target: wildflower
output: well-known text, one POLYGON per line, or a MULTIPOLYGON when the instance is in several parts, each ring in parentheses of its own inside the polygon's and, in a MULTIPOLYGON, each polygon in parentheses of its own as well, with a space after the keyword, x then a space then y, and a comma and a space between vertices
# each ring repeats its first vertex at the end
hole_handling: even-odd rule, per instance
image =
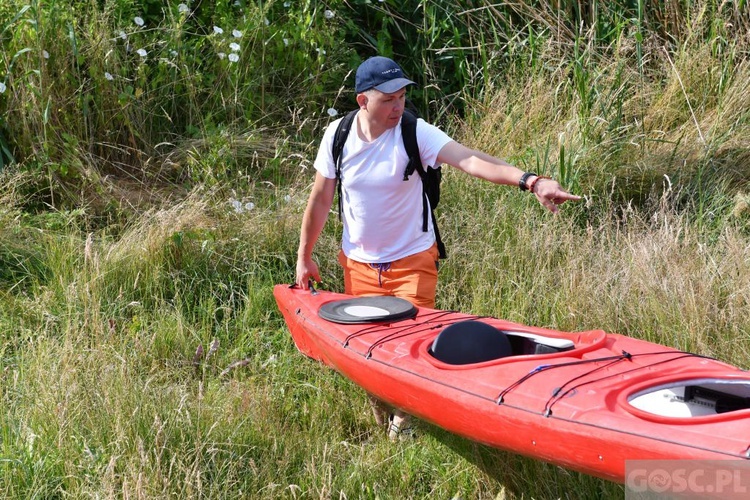
POLYGON ((255 204, 251 202, 244 203, 244 204, 240 201, 230 197, 229 201, 236 214, 237 213, 239 214, 253 210, 255 208, 255 204))
POLYGON ((178 52, 175 50, 170 50, 170 54, 172 57, 176 57, 178 56, 178 52))
POLYGON ((265 26, 269 26, 270 25, 270 21, 266 18, 265 17, 264 22, 265 26))
POLYGON ((4 93, 6 91, 7 87, 5 83, 1 82, 0 83, 0 94, 4 93))
POLYGON ((289 44, 289 39, 287 38, 283 38, 283 42, 285 46, 288 46, 289 44))
POLYGON ((43 58, 45 59, 49 59, 50 55, 46 50, 43 50, 42 53, 43 58))
POLYGON ((284 201, 288 203, 291 202, 291 196, 287 194, 287 195, 284 196, 284 201))
POLYGON ((240 50, 240 45, 236 43, 232 42, 234 43, 230 43, 229 48, 234 52, 236 52, 240 50))
POLYGON ((329 116, 334 117, 338 115, 338 111, 334 108, 328 108, 327 112, 329 116))
POLYGON ((222 52, 220 52, 217 54, 218 58, 223 60, 226 56, 226 54, 222 52))
POLYGON ((242 32, 236 29, 235 28, 232 32, 233 37, 237 38, 241 38, 243 34, 242 32))
POLYGON ((218 35, 223 34, 223 29, 217 26, 214 26, 213 29, 214 33, 218 35))
POLYGON ((139 49, 135 52, 140 56, 145 58, 147 55, 148 54, 146 50, 144 49, 139 49))
POLYGON ((144 26, 144 21, 140 16, 136 16, 134 19, 135 24, 139 26, 140 27, 144 26))
POLYGON ((326 55, 326 53, 325 49, 318 48, 314 49, 321 55, 326 55))
POLYGON ((277 360, 277 356, 276 354, 272 354, 261 366, 263 368, 267 367, 267 366, 276 364, 277 360))
POLYGON ((241 6, 241 2, 240 4, 239 0, 235 0, 234 4, 232 4, 236 7, 240 7, 241 6))
POLYGON ((289 8, 291 6, 291 2, 289 1, 285 1, 283 5, 285 8, 289 8))
POLYGON ((334 12, 331 10, 325 10, 324 12, 324 16, 325 18, 330 20, 331 19, 335 16, 334 12))
POLYGON ((127 40, 127 34, 123 31, 121 30, 118 35, 122 40, 127 40))
POLYGON ((189 12, 189 8, 186 4, 182 3, 178 5, 178 12, 183 13, 185 13, 189 12))
POLYGON ((110 81, 114 80, 114 76, 110 73, 109 72, 105 72, 104 75, 105 79, 109 81, 110 81))
POLYGON ((228 55, 228 59, 232 62, 237 62, 239 61, 239 57, 236 53, 232 53, 228 55))

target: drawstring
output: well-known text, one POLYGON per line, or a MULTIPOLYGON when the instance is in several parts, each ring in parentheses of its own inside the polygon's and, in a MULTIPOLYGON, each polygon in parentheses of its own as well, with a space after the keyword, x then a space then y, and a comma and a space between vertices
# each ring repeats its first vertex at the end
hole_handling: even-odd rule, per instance
POLYGON ((373 263, 369 264, 371 268, 379 270, 378 271, 378 282, 380 287, 382 288, 382 281, 381 277, 383 272, 389 270, 391 266, 391 262, 387 262, 385 263, 373 263))

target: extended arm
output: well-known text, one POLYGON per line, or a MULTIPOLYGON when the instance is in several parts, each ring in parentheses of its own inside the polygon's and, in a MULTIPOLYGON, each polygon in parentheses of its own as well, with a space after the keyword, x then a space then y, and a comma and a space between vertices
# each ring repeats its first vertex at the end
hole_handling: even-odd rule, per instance
POLYGON ((313 248, 324 226, 333 201, 336 184, 336 179, 328 179, 318 172, 316 176, 303 218, 297 259, 295 283, 304 289, 308 289, 308 279, 320 280, 319 270, 312 258, 313 248))
MULTIPOLYGON (((455 141, 451 141, 440 150, 437 159, 438 163, 445 163, 453 166, 471 175, 497 184, 518 185, 524 172, 502 160, 491 156, 479 151, 470 149, 455 141)), ((541 204, 554 213, 558 211, 557 206, 567 201, 574 201, 581 200, 580 196, 573 195, 562 189, 558 182, 551 179, 542 178, 535 180, 533 176, 527 179, 527 183, 533 183, 533 193, 541 204)))

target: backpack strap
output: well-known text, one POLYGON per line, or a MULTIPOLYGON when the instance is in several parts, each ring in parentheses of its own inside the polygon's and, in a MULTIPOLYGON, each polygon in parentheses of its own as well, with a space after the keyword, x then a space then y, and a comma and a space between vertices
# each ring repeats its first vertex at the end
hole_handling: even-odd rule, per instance
POLYGON ((428 204, 427 185, 428 179, 427 174, 422 163, 417 140, 417 115, 409 109, 405 109, 401 121, 403 143, 409 160, 406 167, 403 180, 407 181, 410 175, 416 171, 419 175, 422 181, 423 191, 423 233, 428 231, 429 216, 431 216, 440 258, 443 259, 447 256, 444 243, 442 241, 434 212, 434 208, 428 204))
POLYGON ((408 180, 410 175, 417 171, 422 179, 425 173, 421 160, 417 139, 417 135, 416 131, 417 125, 417 116, 406 108, 402 116, 401 124, 402 138, 409 161, 404 172, 404 181, 408 180))
POLYGON ((339 123, 334 136, 332 150, 332 154, 335 167, 335 178, 337 183, 338 211, 339 219, 341 219, 343 207, 341 180, 341 166, 343 149, 356 115, 359 110, 355 109, 347 114, 339 123))
POLYGON ((428 210, 428 204, 425 189, 425 175, 426 173, 422 164, 418 146, 416 133, 417 121, 417 116, 407 109, 405 109, 401 121, 403 143, 409 160, 405 169, 403 181, 407 181, 409 177, 416 171, 419 175, 422 181, 423 189, 423 232, 427 232, 429 219, 428 210))

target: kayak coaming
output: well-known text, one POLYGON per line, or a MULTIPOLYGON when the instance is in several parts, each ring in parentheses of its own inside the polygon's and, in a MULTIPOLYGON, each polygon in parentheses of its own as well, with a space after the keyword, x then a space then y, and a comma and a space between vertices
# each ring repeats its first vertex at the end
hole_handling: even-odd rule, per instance
POLYGON ((551 462, 578 471, 623 483, 626 459, 747 459, 750 438, 750 410, 686 419, 660 417, 630 406, 627 398, 657 383, 677 383, 702 378, 750 381, 744 371, 724 363, 667 347, 597 330, 569 333, 522 325, 494 318, 480 319, 502 330, 523 332, 544 337, 573 340, 574 350, 547 354, 520 355, 469 365, 450 365, 437 360, 428 352, 433 339, 449 322, 478 318, 473 315, 419 308, 416 318, 391 323, 342 325, 319 318, 316 311, 327 302, 352 298, 346 295, 323 291, 309 292, 278 284, 273 291, 298 349, 307 356, 325 363, 380 399, 451 432, 488 445, 551 462), (526 389, 544 387, 544 392, 526 389))

